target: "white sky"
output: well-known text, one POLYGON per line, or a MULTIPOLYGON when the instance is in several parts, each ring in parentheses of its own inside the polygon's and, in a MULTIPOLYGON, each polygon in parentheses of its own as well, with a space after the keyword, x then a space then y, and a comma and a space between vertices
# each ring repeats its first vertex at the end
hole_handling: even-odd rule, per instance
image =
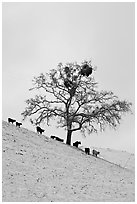
MULTIPOLYGON (((2 119, 6 121, 8 117, 16 118, 20 122, 22 118, 21 113, 24 109, 26 105, 24 101, 29 98, 32 94, 27 90, 32 87, 32 81, 33 77, 46 72, 50 69, 55 68, 59 62, 80 62, 85 59, 92 59, 95 66, 96 64, 98 68, 94 75, 99 84, 99 89, 113 91, 122 100, 126 99, 133 103, 132 111, 135 113, 135 62, 134 55, 135 33, 134 26, 135 22, 134 17, 134 3, 76 3, 3 3, 2 10, 2 99, 2 119)), ((106 132, 91 135, 86 138, 81 137, 81 134, 78 132, 72 136, 72 142, 78 139, 82 140, 82 145, 89 146, 110 147, 108 148, 126 150, 134 153, 135 143, 134 139, 135 135, 135 119, 134 115, 128 115, 123 118, 120 126, 116 132, 107 128, 106 132)), ((66 139, 66 133, 52 126, 49 129, 46 125, 42 127, 46 129, 45 135, 55 134, 66 139)), ((31 124, 27 121, 23 123, 23 127, 35 130, 31 124)))

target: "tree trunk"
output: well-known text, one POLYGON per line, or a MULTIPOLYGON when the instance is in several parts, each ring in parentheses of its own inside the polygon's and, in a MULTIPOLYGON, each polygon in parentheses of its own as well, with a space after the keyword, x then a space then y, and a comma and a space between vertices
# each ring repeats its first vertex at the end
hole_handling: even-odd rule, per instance
POLYGON ((73 131, 69 130, 68 129, 67 136, 66 144, 71 145, 71 138, 72 132, 73 131))

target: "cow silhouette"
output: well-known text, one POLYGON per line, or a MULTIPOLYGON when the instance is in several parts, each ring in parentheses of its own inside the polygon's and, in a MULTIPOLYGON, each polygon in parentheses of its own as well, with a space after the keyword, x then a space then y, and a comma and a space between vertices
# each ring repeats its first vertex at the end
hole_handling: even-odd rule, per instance
POLYGON ((38 135, 39 133, 42 134, 42 132, 46 131, 38 126, 36 128, 38 135))
POLYGON ((56 139, 57 141, 64 142, 64 140, 56 136, 51 135, 53 136, 51 136, 52 139, 56 139))
POLYGON ((78 145, 82 143, 79 141, 77 141, 73 143, 73 147, 74 146, 78 148, 78 145))
POLYGON ((100 152, 93 149, 92 152, 93 156, 97 157, 98 154, 100 154, 100 152))
POLYGON ((85 148, 85 153, 89 155, 90 155, 90 148, 85 148))
POLYGON ((22 124, 23 123, 16 122, 16 127, 20 127, 22 124))
POLYGON ((8 118, 8 122, 13 124, 13 123, 17 121, 14 119, 8 118))
POLYGON ((55 139, 56 136, 51 136, 52 139, 55 139))

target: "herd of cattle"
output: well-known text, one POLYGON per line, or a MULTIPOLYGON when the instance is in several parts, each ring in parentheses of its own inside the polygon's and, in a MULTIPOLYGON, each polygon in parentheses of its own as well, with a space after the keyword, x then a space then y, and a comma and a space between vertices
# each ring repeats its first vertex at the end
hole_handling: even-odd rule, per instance
MULTIPOLYGON (((92 152, 93 156, 96 156, 96 158, 98 154, 99 154, 101 153, 93 149, 92 152)), ((78 145, 82 143, 79 141, 77 141, 73 143, 73 147, 74 146, 78 148, 78 145)), ((89 155, 90 155, 90 148, 85 148, 85 153, 89 155)))
POLYGON ((16 122, 16 127, 19 127, 23 124, 21 123, 20 123, 13 119, 9 118, 8 117, 8 122, 14 124, 12 123, 16 122))
MULTIPOLYGON (((23 124, 19 122, 18 122, 14 119, 8 118, 8 122, 14 124, 12 123, 16 122, 16 127, 19 127, 23 124)), ((37 133, 40 134, 38 133, 42 134, 45 130, 41 128, 38 126, 36 128, 37 133)), ((51 138, 61 142, 64 142, 64 140, 56 136, 53 136, 52 134, 51 138)), ((96 157, 97 157, 98 154, 100 154, 100 152, 93 149, 92 151, 92 155, 96 157)), ((77 146, 81 144, 81 142, 79 141, 77 141, 73 143, 73 146, 77 148, 79 147, 77 146)), ((90 155, 90 148, 85 148, 85 153, 89 155, 90 155)))

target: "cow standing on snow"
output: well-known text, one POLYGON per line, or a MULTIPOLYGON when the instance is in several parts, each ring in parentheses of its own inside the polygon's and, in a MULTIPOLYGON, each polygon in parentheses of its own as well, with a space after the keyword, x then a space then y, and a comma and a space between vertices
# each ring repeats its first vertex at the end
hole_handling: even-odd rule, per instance
POLYGON ((78 148, 78 145, 82 143, 79 141, 77 141, 73 143, 73 147, 74 146, 78 148))
POLYGON ((93 156, 97 157, 98 154, 100 154, 100 152, 93 149, 92 152, 93 156))
POLYGON ((22 124, 23 123, 16 122, 16 127, 20 127, 22 124))
POLYGON ((39 133, 42 134, 42 132, 46 131, 45 130, 40 128, 38 125, 36 128, 38 135, 39 133))
POLYGON ((12 123, 16 122, 16 120, 9 118, 8 117, 8 122, 14 124, 12 123))
POLYGON ((89 155, 90 155, 90 148, 85 148, 85 153, 89 155))
POLYGON ((51 136, 52 139, 56 139, 57 141, 64 142, 64 140, 56 136, 51 135, 53 136, 51 136))

